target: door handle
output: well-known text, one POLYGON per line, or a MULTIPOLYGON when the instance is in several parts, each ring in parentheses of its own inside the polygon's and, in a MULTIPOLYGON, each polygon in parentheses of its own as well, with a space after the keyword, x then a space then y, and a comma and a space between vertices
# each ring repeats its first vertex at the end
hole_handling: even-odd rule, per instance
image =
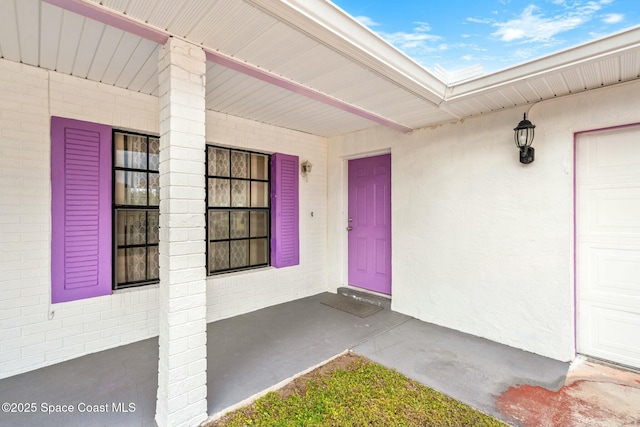
POLYGON ((353 229, 353 227, 351 226, 349 226, 345 229, 348 231, 352 231, 353 229))

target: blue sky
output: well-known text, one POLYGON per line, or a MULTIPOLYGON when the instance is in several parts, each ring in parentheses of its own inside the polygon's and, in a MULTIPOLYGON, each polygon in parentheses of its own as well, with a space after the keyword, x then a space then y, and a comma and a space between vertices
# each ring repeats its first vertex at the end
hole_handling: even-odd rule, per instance
POLYGON ((449 72, 480 64, 484 66, 484 73, 490 73, 584 43, 640 24, 640 0, 487 0, 468 1, 454 0, 331 0, 337 5, 429 70, 437 64, 449 72))

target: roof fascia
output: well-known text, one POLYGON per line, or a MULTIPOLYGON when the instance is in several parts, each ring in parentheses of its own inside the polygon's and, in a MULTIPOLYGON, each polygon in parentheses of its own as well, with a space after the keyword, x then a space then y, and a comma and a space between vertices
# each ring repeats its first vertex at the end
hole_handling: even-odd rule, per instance
POLYGON ((444 99, 447 85, 441 80, 355 19, 330 1, 288 0, 245 0, 328 47, 365 67, 394 84, 435 106, 439 105, 444 99))
POLYGON ((532 78, 539 77, 590 62, 602 59, 609 56, 618 55, 627 51, 640 48, 640 25, 613 35, 577 46, 500 71, 471 80, 450 86, 445 97, 445 102, 471 97, 480 93, 511 85, 532 78))

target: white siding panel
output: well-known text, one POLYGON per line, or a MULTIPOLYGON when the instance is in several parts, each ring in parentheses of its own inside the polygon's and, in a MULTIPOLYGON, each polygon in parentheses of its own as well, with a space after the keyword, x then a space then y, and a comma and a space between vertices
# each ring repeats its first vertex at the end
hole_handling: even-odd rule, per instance
POLYGON ((156 96, 158 95, 159 85, 157 74, 154 73, 143 85, 140 90, 141 94, 142 93, 148 94, 156 96))
POLYGON ((103 82, 112 85, 116 82, 123 70, 133 65, 133 61, 137 61, 133 58, 133 54, 141 42, 142 39, 138 36, 128 33, 124 33, 109 63, 102 79, 103 82))
POLYGON ((537 78, 535 79, 528 79, 527 84, 531 86, 532 90, 539 95, 539 100, 553 98, 555 94, 548 83, 545 78, 537 78))
POLYGON ((110 26, 106 26, 101 38, 88 74, 87 77, 91 80, 102 82, 104 76, 109 65, 124 34, 123 31, 110 26))
MULTIPOLYGON (((134 80, 141 72, 150 59, 153 59, 155 64, 154 71, 157 67, 157 61, 158 57, 157 52, 159 45, 151 41, 143 39, 140 39, 138 44, 115 83, 116 86, 132 89, 132 84, 134 80)), ((140 86, 133 90, 139 90, 140 86)))
MULTIPOLYGON (((204 37, 203 43, 207 46, 213 46, 222 52, 233 55, 246 44, 248 40, 261 34, 257 30, 271 25, 276 22, 275 18, 265 14, 255 7, 252 7, 241 1, 223 3, 224 7, 220 9, 216 22, 212 25, 203 21, 203 25, 211 25, 208 32, 204 37)), ((194 34, 199 33, 195 30, 194 34)), ((249 60, 252 58, 245 58, 249 60)))
POLYGON ((186 0, 174 0, 168 1, 162 0, 157 2, 158 6, 152 12, 148 19, 148 23, 158 28, 165 30, 168 28, 175 17, 185 6, 187 4, 186 0))
POLYGON ((590 89, 598 87, 602 85, 603 80, 600 65, 601 62, 596 62, 594 63, 586 64, 582 69, 581 73, 583 77, 585 87, 590 89))
POLYGON ((18 26, 20 42, 20 47, 21 61, 24 63, 37 66, 39 61, 39 42, 40 20, 40 0, 21 0, 16 2, 16 9, 18 20, 18 26))
POLYGON ((632 53, 621 55, 620 59, 621 65, 621 76, 620 76, 623 81, 640 77, 640 53, 636 52, 632 52, 632 53))
POLYGON ((57 69, 57 58, 60 42, 60 37, 62 25, 62 20, 64 11, 47 3, 42 3, 42 27, 40 33, 40 51, 39 66, 45 68, 53 70, 57 69))
POLYGON ((538 100, 538 96, 526 82, 524 84, 516 85, 502 89, 498 92, 502 97, 502 108, 508 108, 513 106, 526 104, 538 100))
MULTIPOLYGON (((55 69, 60 72, 67 74, 71 74, 74 70, 74 64, 78 50, 79 45, 82 39, 83 29, 85 22, 85 18, 72 12, 64 11, 62 18, 62 26, 59 39, 59 43, 56 47, 57 53, 57 61, 55 69)), ((83 76, 86 77, 86 72, 83 76)))
POLYGON ((133 18, 142 22, 146 22, 155 9, 161 7, 161 2, 156 0, 137 0, 133 1, 130 1, 128 6, 122 11, 129 16, 133 18))
POLYGON ((327 48, 319 44, 309 44, 307 40, 297 40, 292 43, 292 49, 298 50, 299 54, 282 60, 278 68, 281 72, 286 69, 286 74, 298 80, 312 85, 314 80, 318 75, 322 75, 344 67, 344 63, 337 65, 327 55, 327 48), (299 55, 306 55, 302 57, 299 55), (300 59, 305 58, 305 60, 300 59))
POLYGON ((17 17, 16 13, 15 0, 8 0, 4 1, 0 1, 0 47, 3 58, 18 62, 20 61, 20 45, 18 35, 17 17))
POLYGON ((158 54, 159 46, 155 46, 153 50, 148 55, 144 63, 137 72, 135 76, 128 86, 128 89, 145 93, 152 93, 150 92, 143 92, 143 88, 150 87, 152 92, 154 89, 150 83, 154 82, 158 85, 157 71, 158 69, 158 54))
POLYGON ((621 69, 621 63, 620 58, 610 58, 603 60, 599 63, 600 68, 601 82, 602 85, 609 85, 618 83, 620 81, 621 69))
MULTIPOLYGON (((573 68, 571 69, 567 69, 562 72, 563 79, 566 83, 569 89, 569 93, 575 93, 584 91, 586 88, 586 86, 583 75, 579 68, 573 68)), ((562 93, 563 96, 566 92, 562 93)))
MULTIPOLYGON (((317 41, 292 29, 285 24, 277 21, 269 16, 260 20, 260 26, 251 30, 247 35, 236 39, 231 46, 238 56, 252 58, 252 62, 256 63, 279 74, 287 75, 294 79, 299 79, 296 75, 291 73, 285 64, 290 61, 301 62, 309 67, 310 63, 306 61, 304 57, 309 58, 309 50, 318 45, 317 41), (270 40, 266 47, 262 40, 270 40)), ((317 62, 321 59, 331 62, 331 51, 324 46, 321 58, 315 57, 312 61, 317 62)))
POLYGON ((210 1, 204 2, 201 1, 197 2, 192 1, 188 3, 188 7, 183 8, 178 16, 175 16, 167 28, 171 33, 187 38, 188 38, 193 29, 198 27, 208 11, 215 8, 216 1, 210 1))
POLYGON ((550 88, 553 93, 553 96, 561 96, 569 93, 569 87, 565 79, 561 73, 552 74, 546 77, 546 81, 550 88))
POLYGON ((97 49, 103 34, 106 30, 106 26, 102 24, 98 24, 92 21, 87 20, 84 25, 77 52, 75 61, 73 67, 72 74, 79 77, 87 78, 95 56, 97 52, 97 49))

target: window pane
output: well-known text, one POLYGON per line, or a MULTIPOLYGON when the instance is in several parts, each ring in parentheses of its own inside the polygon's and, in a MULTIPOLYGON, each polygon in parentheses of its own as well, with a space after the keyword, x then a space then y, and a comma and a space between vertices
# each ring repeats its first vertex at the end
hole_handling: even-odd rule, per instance
POLYGON ((118 211, 116 219, 116 238, 118 246, 146 244, 147 223, 146 218, 146 211, 118 211))
POLYGON ((159 248, 156 246, 152 246, 147 248, 147 280, 154 280, 159 279, 159 248))
POLYGON ((267 219, 268 217, 267 212, 261 211, 251 211, 250 216, 251 232, 250 237, 267 237, 268 223, 267 219))
POLYGON ((211 178, 208 180, 209 184, 208 204, 212 207, 230 207, 230 181, 227 179, 221 179, 211 178))
POLYGON ((116 257, 116 279, 118 284, 126 283, 126 258, 125 249, 118 249, 116 257))
POLYGON ((231 176, 238 178, 249 178, 249 155, 248 153, 232 151, 231 154, 231 176))
POLYGON ((256 154, 251 154, 251 179, 257 179, 268 180, 268 156, 264 155, 256 154))
POLYGON ((159 244, 159 213, 151 211, 148 213, 147 222, 148 244, 159 244))
POLYGON ((213 176, 230 177, 230 154, 229 150, 222 149, 209 147, 207 155, 208 155, 208 175, 213 176))
POLYGON ((147 170, 147 138, 144 136, 133 135, 120 133, 115 133, 115 140, 116 151, 115 156, 115 163, 117 167, 121 167, 147 170))
POLYGON ((121 205, 147 206, 147 174, 143 172, 135 172, 116 170, 115 197, 115 203, 121 205))
POLYGON ((159 206, 160 192, 159 178, 159 174, 155 173, 149 173, 149 206, 159 206))
POLYGON ((214 240, 229 239, 229 212, 227 211, 222 212, 218 211, 209 211, 209 239, 214 240))
POLYGON ((159 138, 150 137, 148 138, 149 148, 149 170, 154 171, 159 171, 159 138))
POLYGON ((268 183, 264 182, 251 182, 251 207, 268 207, 269 196, 268 191, 268 183))
POLYGON ((126 282, 142 281, 146 279, 146 269, 147 265, 146 248, 126 248, 126 282))
POLYGON ((249 207, 249 181, 245 181, 231 180, 232 193, 231 191, 232 199, 232 207, 249 207))
POLYGON ((217 271, 229 269, 229 242, 214 242, 210 244, 209 263, 209 267, 212 272, 217 271))
POLYGON ((248 258, 248 240, 242 240, 238 241, 230 241, 230 268, 237 268, 244 267, 249 265, 248 258))
POLYGON ((267 239, 258 239, 250 241, 250 264, 252 265, 267 264, 267 239))
POLYGON ((249 212, 245 211, 231 211, 231 232, 230 234, 231 238, 239 238, 248 237, 249 233, 249 212))
POLYGON ((269 175, 270 155, 238 150, 207 146, 207 215, 208 263, 209 273, 243 269, 269 264, 270 243, 268 238, 270 227, 269 215, 270 193, 269 175))

